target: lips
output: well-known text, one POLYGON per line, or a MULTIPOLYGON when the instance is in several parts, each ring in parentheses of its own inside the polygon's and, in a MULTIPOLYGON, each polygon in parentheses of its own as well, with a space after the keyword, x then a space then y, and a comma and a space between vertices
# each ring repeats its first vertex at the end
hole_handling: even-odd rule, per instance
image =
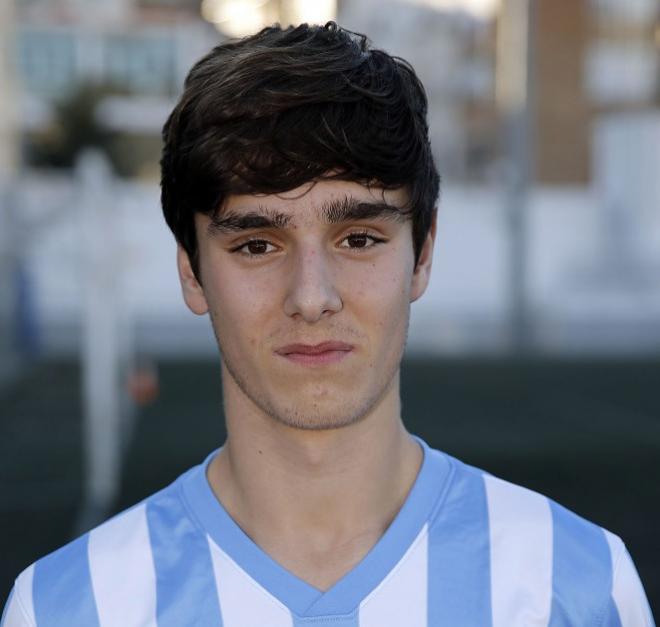
POLYGON ((304 355, 319 355, 327 352, 336 351, 343 351, 347 352, 353 349, 352 345, 341 342, 333 341, 327 341, 316 345, 298 344, 294 344, 288 345, 277 350, 276 352, 281 355, 299 354, 304 355))
POLYGON ((338 363, 352 353, 353 346, 346 343, 334 341, 328 341, 316 345, 298 344, 293 344, 285 346, 275 352, 291 363, 301 366, 320 367, 338 363))

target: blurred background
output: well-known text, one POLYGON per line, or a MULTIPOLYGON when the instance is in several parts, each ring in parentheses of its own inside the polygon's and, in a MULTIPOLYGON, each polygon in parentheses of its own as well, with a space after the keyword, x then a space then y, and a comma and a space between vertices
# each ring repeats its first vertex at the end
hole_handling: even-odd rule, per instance
POLYGON ((502 477, 540 491, 624 538, 637 564, 656 615, 660 608, 660 10, 657 0, 197 0, 0 0, 0 556, 0 597, 22 568, 101 520, 162 487, 224 441, 217 348, 207 319, 194 317, 181 302, 175 264, 175 243, 161 216, 158 185, 161 127, 175 102, 189 67, 215 44, 272 23, 337 20, 342 26, 368 34, 377 46, 411 61, 428 90, 432 143, 443 180, 433 276, 428 293, 414 305, 402 380, 406 426, 434 446, 502 477))

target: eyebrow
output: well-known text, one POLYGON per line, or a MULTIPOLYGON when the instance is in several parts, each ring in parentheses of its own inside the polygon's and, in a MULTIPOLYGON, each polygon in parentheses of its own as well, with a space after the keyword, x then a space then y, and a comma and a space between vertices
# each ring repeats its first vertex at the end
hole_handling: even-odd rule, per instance
MULTIPOLYGON (((324 202, 319 208, 319 212, 323 220, 329 224, 338 224, 346 222, 373 219, 394 220, 398 222, 405 222, 410 216, 399 207, 385 202, 361 201, 351 197, 345 197, 324 202)), ((209 234, 220 233, 234 233, 252 229, 260 229, 264 228, 279 230, 284 229, 292 223, 292 215, 259 206, 254 211, 240 212, 230 210, 218 215, 212 215, 208 228, 209 234)))
POLYGON ((260 228, 282 229, 289 225, 292 217, 284 213, 278 212, 264 208, 259 208, 255 211, 251 211, 244 213, 240 213, 233 211, 227 211, 219 215, 216 214, 211 216, 211 221, 208 226, 208 231, 211 235, 217 232, 224 233, 231 233, 260 228))
POLYGON ((346 197, 338 199, 334 199, 323 204, 320 209, 321 214, 326 222, 331 224, 370 219, 385 219, 405 222, 409 216, 398 206, 389 204, 385 202, 361 201, 351 197, 346 197))

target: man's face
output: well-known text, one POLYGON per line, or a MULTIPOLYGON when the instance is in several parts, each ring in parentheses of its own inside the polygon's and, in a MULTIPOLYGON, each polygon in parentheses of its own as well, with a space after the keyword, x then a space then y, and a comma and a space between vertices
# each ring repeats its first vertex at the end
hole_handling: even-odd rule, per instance
POLYGON ((186 253, 179 247, 178 262, 186 303, 197 314, 209 313, 225 366, 225 392, 228 386, 271 418, 292 427, 306 429, 338 428, 358 421, 381 400, 396 380, 406 338, 410 305, 426 288, 430 271, 434 228, 428 238, 415 269, 410 221, 396 211, 407 201, 404 190, 386 191, 352 182, 323 180, 282 194, 230 196, 216 219, 199 214, 196 218, 201 284, 194 279, 186 253))

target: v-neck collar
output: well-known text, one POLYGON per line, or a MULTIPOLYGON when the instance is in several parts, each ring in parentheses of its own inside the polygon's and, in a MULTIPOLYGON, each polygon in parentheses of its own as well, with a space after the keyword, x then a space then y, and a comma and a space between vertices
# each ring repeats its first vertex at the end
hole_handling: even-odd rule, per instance
POLYGON ((402 507, 386 531, 360 562, 324 593, 301 579, 279 564, 262 549, 238 526, 215 496, 207 479, 207 468, 219 449, 212 452, 201 465, 195 467, 181 478, 182 496, 206 533, 228 555, 253 579, 299 617, 351 614, 359 604, 384 578, 399 561, 422 529, 440 498, 446 493, 453 470, 449 456, 429 447, 421 438, 413 435, 423 449, 423 463, 402 507))

